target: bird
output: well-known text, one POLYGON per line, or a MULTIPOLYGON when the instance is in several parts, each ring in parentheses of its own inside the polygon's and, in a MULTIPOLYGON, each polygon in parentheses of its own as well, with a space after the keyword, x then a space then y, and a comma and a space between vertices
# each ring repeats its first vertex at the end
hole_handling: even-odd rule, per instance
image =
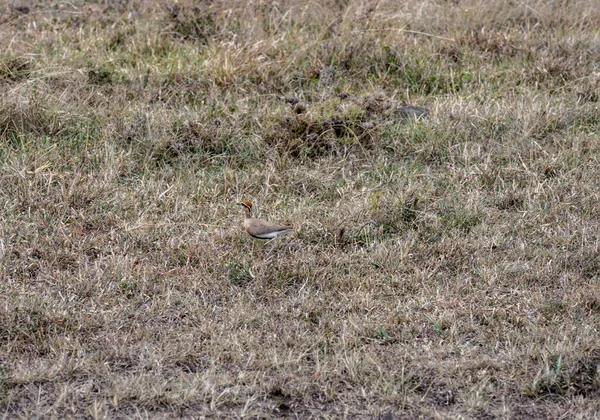
POLYGON ((262 239, 272 239, 282 234, 284 234, 294 230, 292 225, 287 226, 269 222, 252 217, 252 202, 245 200, 237 204, 242 205, 245 213, 244 228, 248 234, 255 238, 262 239))

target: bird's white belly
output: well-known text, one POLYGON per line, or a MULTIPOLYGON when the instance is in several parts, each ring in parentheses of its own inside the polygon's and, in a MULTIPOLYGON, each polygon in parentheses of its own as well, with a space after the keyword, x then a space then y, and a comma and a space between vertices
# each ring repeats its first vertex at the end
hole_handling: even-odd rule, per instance
POLYGON ((281 231, 277 231, 268 233, 266 233, 260 235, 256 235, 258 238, 263 239, 270 239, 274 238, 283 233, 285 233, 289 231, 290 230, 285 230, 281 231))

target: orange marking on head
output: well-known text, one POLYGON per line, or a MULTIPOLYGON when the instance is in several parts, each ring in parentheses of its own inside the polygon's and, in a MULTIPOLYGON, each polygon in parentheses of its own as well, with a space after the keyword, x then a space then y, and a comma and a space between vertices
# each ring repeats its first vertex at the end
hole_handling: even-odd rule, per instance
POLYGON ((246 200, 245 200, 240 203, 241 204, 250 209, 252 209, 252 203, 250 201, 246 200))

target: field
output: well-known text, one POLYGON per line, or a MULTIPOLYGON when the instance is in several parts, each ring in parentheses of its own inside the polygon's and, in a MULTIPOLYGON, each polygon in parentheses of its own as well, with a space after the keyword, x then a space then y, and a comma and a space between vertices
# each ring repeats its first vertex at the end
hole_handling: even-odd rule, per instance
POLYGON ((597 0, 515 1, 434 0, 224 1, 5 1, 0 9, 0 414, 7 418, 287 417, 292 418, 600 418, 600 10, 597 0), (294 233, 262 243, 243 232, 241 200, 252 200, 258 218, 295 225, 294 233))

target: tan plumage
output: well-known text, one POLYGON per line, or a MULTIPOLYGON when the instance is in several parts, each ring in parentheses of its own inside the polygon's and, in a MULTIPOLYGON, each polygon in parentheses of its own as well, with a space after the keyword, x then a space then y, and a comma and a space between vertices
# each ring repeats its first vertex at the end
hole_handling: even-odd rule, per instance
POLYGON ((260 239, 271 239, 293 230, 293 226, 286 226, 254 218, 251 213, 252 207, 252 202, 245 200, 238 204, 243 206, 245 214, 244 225, 245 230, 253 237, 260 239))

